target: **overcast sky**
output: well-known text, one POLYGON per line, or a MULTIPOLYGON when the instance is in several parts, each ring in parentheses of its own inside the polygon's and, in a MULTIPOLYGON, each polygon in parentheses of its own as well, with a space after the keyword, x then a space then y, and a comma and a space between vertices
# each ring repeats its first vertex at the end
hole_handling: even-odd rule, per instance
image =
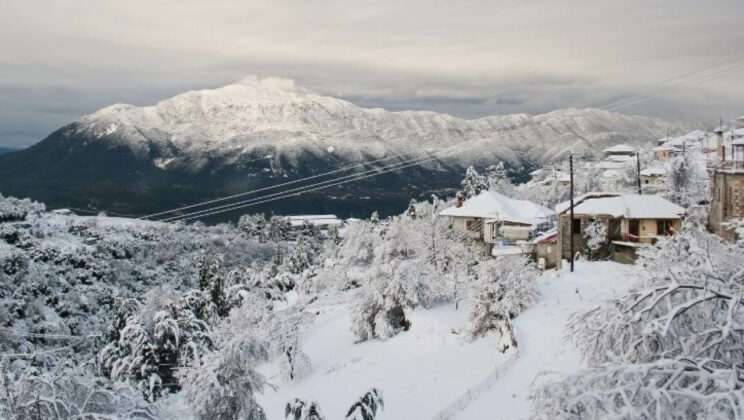
POLYGON ((117 102, 147 105, 189 89, 217 87, 253 75, 292 78, 297 84, 362 105, 393 109, 429 109, 466 117, 519 112, 538 113, 564 107, 577 106, 679 75, 707 69, 656 87, 661 97, 627 106, 621 112, 653 115, 675 120, 699 120, 744 115, 744 7, 741 0, 692 1, 682 0, 501 0, 457 1, 381 0, 354 2, 349 0, 275 1, 228 0, 192 1, 82 1, 0 0, 0 146, 24 146, 38 141, 57 128, 99 108, 117 102))

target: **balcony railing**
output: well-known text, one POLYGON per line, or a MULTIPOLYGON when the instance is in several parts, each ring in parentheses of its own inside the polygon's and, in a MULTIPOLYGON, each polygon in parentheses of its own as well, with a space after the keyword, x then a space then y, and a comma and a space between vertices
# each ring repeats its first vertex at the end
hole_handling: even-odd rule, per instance
POLYGON ((708 163, 708 169, 713 170, 727 170, 744 171, 744 160, 740 159, 734 160, 728 160, 721 162, 712 162, 708 163))

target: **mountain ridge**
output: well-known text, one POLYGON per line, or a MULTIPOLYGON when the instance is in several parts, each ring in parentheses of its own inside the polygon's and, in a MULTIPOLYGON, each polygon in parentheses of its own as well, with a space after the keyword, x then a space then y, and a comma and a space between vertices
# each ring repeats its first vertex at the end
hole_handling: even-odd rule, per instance
MULTIPOLYGON (((317 175, 347 164, 391 157, 387 164, 409 158, 430 156, 447 148, 457 149, 457 153, 443 154, 418 166, 366 180, 329 191, 329 195, 346 197, 357 212, 367 212, 376 207, 375 199, 360 207, 355 197, 379 197, 385 214, 389 202, 407 202, 403 195, 423 197, 433 192, 452 193, 467 166, 481 167, 502 160, 519 175, 531 168, 558 161, 571 152, 578 155, 595 155, 608 146, 622 142, 637 146, 680 129, 680 125, 649 117, 627 115, 595 109, 562 109, 539 115, 517 114, 466 119, 430 111, 388 111, 381 108, 361 108, 345 100, 321 95, 282 79, 253 77, 221 88, 188 91, 145 107, 122 104, 110 105, 65 126, 27 150, 0 157, 0 192, 40 199, 53 206, 102 207, 124 213, 154 212, 221 195, 269 186, 291 179, 317 175), (399 189, 397 193, 386 191, 384 187, 399 189)), ((294 207, 277 204, 260 208, 264 211, 333 211, 338 202, 321 196, 322 206, 305 206, 299 198, 294 207)), ((350 214, 344 204, 337 213, 350 214)))

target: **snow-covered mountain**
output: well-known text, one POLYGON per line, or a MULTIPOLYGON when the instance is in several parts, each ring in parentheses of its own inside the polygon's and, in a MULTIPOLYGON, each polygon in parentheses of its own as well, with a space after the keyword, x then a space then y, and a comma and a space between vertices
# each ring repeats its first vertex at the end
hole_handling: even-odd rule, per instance
MULTIPOLYGON (((434 112, 418 111, 391 112, 383 109, 364 109, 344 100, 320 95, 282 79, 253 78, 217 89, 187 92, 145 108, 116 103, 67 125, 29 149, 0 158, 0 191, 44 200, 54 206, 87 206, 129 212, 149 212, 241 190, 264 187, 282 181, 329 171, 349 163, 400 155, 400 159, 438 154, 435 160, 379 178, 372 178, 332 191, 336 201, 307 206, 303 199, 288 207, 276 203, 262 209, 283 212, 308 211, 363 212, 408 201, 389 191, 372 191, 382 186, 401 194, 421 196, 455 186, 466 165, 486 166, 500 159, 518 171, 562 159, 572 150, 575 154, 593 154, 615 143, 644 144, 680 127, 661 120, 591 109, 564 109, 540 115, 517 114, 468 120, 434 112), (337 205, 347 199, 359 204, 358 197, 377 197, 351 209, 337 205)), ((377 164, 395 163, 396 158, 377 164)))

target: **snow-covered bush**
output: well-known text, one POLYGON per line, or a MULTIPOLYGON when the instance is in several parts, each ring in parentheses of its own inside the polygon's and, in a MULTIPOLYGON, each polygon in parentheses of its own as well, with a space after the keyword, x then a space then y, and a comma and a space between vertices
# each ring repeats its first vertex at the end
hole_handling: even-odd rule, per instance
POLYGON ((689 230, 660 241, 658 246, 643 250, 638 263, 646 265, 647 278, 625 297, 611 301, 587 312, 575 315, 569 323, 569 333, 584 351, 591 364, 623 360, 646 362, 660 358, 681 357, 708 358, 732 363, 744 357, 744 342, 738 331, 744 331, 744 313, 740 297, 744 274, 740 268, 744 260, 744 250, 726 242, 717 236, 703 231, 689 230))
POLYGON ((536 284, 537 272, 532 263, 525 257, 514 256, 497 260, 490 260, 480 265, 477 271, 477 279, 471 286, 468 336, 474 339, 494 330, 500 334, 503 344, 499 350, 503 351, 515 345, 510 320, 522 312, 536 301, 536 284))
POLYGON ((255 399, 255 394, 262 392, 265 385, 265 378, 254 369, 258 364, 267 360, 269 356, 267 344, 247 334, 240 334, 226 340, 220 348, 204 356, 200 366, 186 367, 179 371, 179 377, 183 385, 187 401, 197 419, 249 419, 262 420, 266 418, 264 411, 255 399))
POLYGON ((744 249, 707 232, 695 229, 687 229, 642 251, 638 263, 644 265, 646 275, 628 295, 605 303, 598 307, 572 316, 569 322, 568 335, 578 346, 592 369, 540 388, 533 395, 537 417, 544 418, 566 417, 579 418, 613 417, 619 418, 737 418, 744 415, 744 379, 741 362, 744 358, 744 311, 741 300, 744 277, 741 267, 744 262, 744 249))
POLYGON ((584 226, 584 237, 589 259, 594 260, 599 259, 603 247, 607 245, 608 241, 607 227, 607 223, 601 220, 593 220, 584 226))
POLYGON ((326 420, 323 415, 317 402, 314 401, 310 402, 304 401, 297 398, 287 404, 285 408, 285 418, 291 420, 326 420))
POLYGON ((612 364, 571 376, 538 389, 531 396, 533 403, 533 419, 586 419, 607 418, 630 419, 686 419, 690 418, 713 419, 727 419, 740 418, 744 413, 744 373, 740 365, 732 366, 709 360, 699 361, 661 359, 655 362, 636 364, 612 364))
POLYGON ((384 407, 384 403, 381 392, 374 388, 373 388, 362 396, 362 397, 351 406, 346 415, 345 420, 374 420, 378 413, 382 411, 384 407))
POLYGON ((0 222, 18 220, 24 220, 28 214, 36 214, 45 211, 45 205, 29 199, 20 199, 13 197, 7 197, 0 194, 0 222))
POLYGON ((158 419, 160 413, 158 407, 143 400, 138 393, 125 384, 109 382, 98 377, 89 369, 59 360, 55 360, 50 363, 55 367, 50 370, 45 370, 28 363, 24 367, 12 366, 5 362, 0 364, 0 418, 12 420, 52 418, 56 419, 67 418, 91 419, 96 418, 127 418, 158 419))

